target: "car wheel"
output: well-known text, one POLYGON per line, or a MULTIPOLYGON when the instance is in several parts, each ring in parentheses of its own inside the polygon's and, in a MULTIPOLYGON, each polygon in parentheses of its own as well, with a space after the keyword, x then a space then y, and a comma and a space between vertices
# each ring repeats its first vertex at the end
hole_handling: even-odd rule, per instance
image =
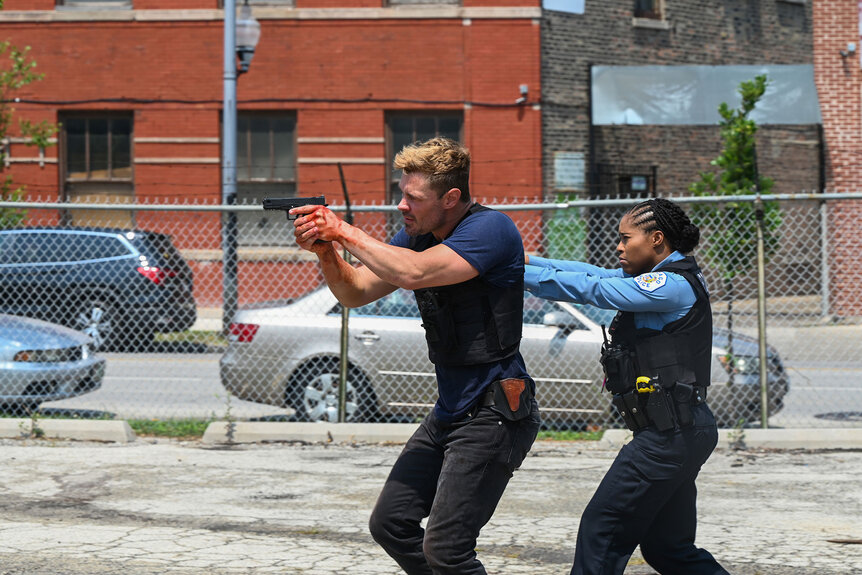
MULTIPOLYGON (((315 359, 300 367, 286 391, 286 404, 295 410, 295 420, 306 421, 338 422, 338 412, 340 368, 337 358, 315 359)), ((348 373, 346 393, 345 420, 353 422, 372 421, 377 418, 376 399, 366 377, 356 367, 350 367, 348 373)))
POLYGON ((86 334, 92 338, 95 348, 103 350, 115 346, 119 338, 119 328, 115 305, 106 298, 98 296, 85 296, 79 299, 71 319, 71 327, 86 334))

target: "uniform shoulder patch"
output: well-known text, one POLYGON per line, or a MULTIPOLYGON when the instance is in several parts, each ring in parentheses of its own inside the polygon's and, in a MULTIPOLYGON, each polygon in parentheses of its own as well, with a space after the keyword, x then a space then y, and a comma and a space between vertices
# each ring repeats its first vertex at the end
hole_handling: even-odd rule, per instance
POLYGON ((661 287, 667 283, 667 274, 663 272, 652 272, 640 275, 634 278, 635 283, 644 291, 651 292, 661 287))

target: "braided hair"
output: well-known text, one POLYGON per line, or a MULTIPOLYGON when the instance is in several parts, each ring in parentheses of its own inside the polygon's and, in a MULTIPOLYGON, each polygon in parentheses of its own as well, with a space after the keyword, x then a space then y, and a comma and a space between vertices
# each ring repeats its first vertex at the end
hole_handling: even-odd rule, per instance
POLYGON ((629 209, 627 213, 631 217, 634 224, 645 232, 661 231, 673 249, 687 254, 696 247, 699 242, 700 236, 699 228, 693 224, 680 206, 672 201, 662 198, 653 198, 640 203, 629 209))

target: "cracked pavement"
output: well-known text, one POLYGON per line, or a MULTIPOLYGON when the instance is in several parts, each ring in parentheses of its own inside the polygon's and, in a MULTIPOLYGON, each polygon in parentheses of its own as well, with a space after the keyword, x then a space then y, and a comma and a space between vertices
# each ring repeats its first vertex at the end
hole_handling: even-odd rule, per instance
MULTIPOLYGON (((324 575, 402 573, 368 535, 367 518, 400 445, 339 445, 263 444, 211 449, 192 442, 141 439, 129 445, 9 440, 0 442, 0 574, 193 574, 280 573, 324 575)), ((717 450, 700 475, 698 544, 710 550, 731 573, 746 575, 830 575, 862 573, 862 545, 848 542, 862 538, 862 490, 857 488, 862 469, 862 451, 741 451, 717 450)), ((569 573, 579 515, 616 453, 594 442, 539 442, 511 482, 496 513, 483 532, 476 548, 489 573, 536 575, 569 573)), ((637 551, 628 565, 627 575, 653 574, 637 551)))

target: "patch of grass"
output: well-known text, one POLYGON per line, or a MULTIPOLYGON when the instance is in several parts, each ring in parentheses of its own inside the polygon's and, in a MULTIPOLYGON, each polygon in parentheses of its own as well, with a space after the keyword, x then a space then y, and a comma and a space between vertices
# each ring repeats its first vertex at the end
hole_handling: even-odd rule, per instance
POLYGON ((572 441, 596 441, 602 438, 603 430, 589 431, 578 431, 566 430, 564 431, 539 431, 537 438, 539 440, 572 441))
POLYGON ((180 439, 198 439, 202 437, 207 427, 213 421, 210 419, 205 420, 197 419, 167 419, 163 420, 155 419, 129 419, 127 422, 137 436, 147 436, 166 437, 180 439))

